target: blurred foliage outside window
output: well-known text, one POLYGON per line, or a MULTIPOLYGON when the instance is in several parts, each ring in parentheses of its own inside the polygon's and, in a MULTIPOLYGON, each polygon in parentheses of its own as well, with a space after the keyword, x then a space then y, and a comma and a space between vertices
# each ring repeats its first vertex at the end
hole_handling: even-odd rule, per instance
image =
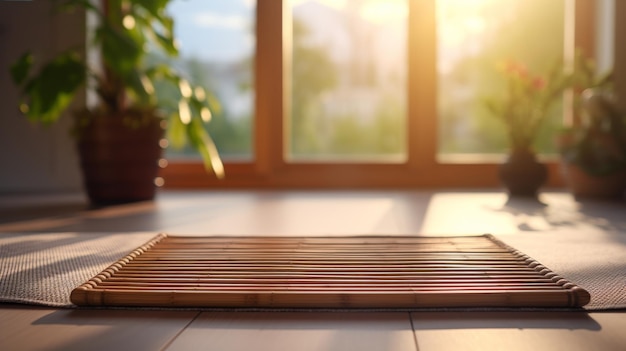
POLYGON ((398 162, 406 159, 407 92, 406 88, 408 67, 406 42, 408 9, 406 0, 358 0, 336 1, 324 0, 310 1, 292 0, 293 31, 292 36, 291 109, 288 122, 289 130, 287 159, 291 161, 340 161, 344 162, 365 161, 398 162))
MULTIPOLYGON (((254 24, 256 0, 207 1, 203 0, 176 0, 168 9, 175 20, 175 35, 180 41, 180 56, 177 60, 169 63, 183 72, 192 83, 206 87, 215 97, 212 107, 212 120, 206 126, 207 131, 211 134, 222 157, 228 161, 237 160, 250 161, 253 155, 254 91, 252 84, 255 41, 254 24)), ((168 147, 167 158, 174 159, 198 158, 189 147, 178 151, 168 147)))

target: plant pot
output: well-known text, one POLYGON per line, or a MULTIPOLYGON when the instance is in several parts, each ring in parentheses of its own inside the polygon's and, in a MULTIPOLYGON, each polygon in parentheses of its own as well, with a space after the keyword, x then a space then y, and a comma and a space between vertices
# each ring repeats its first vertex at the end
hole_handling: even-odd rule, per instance
POLYGON ((81 129, 78 144, 78 148, 84 186, 91 204, 97 206, 134 202, 154 199, 156 191, 155 179, 159 170, 159 161, 162 155, 162 148, 159 143, 165 134, 160 119, 156 117, 138 127, 129 127, 122 118, 112 116, 93 118, 89 125, 81 129))
POLYGON ((535 153, 526 149, 515 149, 510 154, 505 163, 501 164, 499 168, 499 177, 510 196, 536 197, 540 188, 547 180, 547 167, 537 161, 535 153))
POLYGON ((564 162, 562 164, 563 175, 567 186, 570 192, 577 198, 601 198, 623 200, 626 192, 626 168, 606 175, 598 176, 589 174, 575 164, 564 162))

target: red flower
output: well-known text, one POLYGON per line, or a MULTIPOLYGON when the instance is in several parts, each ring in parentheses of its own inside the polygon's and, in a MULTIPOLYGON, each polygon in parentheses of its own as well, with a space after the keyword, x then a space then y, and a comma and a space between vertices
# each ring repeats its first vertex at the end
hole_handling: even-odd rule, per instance
POLYGON ((499 96, 486 99, 486 106, 491 112, 505 123, 513 148, 524 148, 530 147, 542 123, 550 113, 550 109, 567 87, 569 79, 562 71, 562 66, 558 62, 547 76, 532 74, 525 65, 515 60, 509 60, 498 64, 497 68, 505 80, 506 90, 499 96))
POLYGON ((532 87, 536 90, 541 90, 545 88, 547 84, 546 80, 542 77, 535 77, 532 82, 532 87))
POLYGON ((519 78, 524 79, 528 77, 528 70, 526 66, 518 62, 514 61, 509 61, 505 63, 504 71, 508 74, 514 77, 518 77, 519 78))

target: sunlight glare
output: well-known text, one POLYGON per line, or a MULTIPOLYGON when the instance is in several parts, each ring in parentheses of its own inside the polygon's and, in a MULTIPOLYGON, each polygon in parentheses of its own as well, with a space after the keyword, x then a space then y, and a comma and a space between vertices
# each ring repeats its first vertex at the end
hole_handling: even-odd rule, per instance
POLYGON ((292 8, 310 2, 314 2, 325 5, 326 6, 337 9, 341 9, 345 8, 347 0, 290 0, 291 6, 292 8))
POLYGON ((187 102, 183 100, 182 99, 179 103, 179 113, 180 119, 183 124, 188 125, 191 121, 191 111, 187 102))
POLYGON ((291 6, 294 7, 308 3, 313 2, 338 10, 345 10, 348 8, 357 8, 360 17, 372 23, 379 24, 385 24, 390 23, 399 19, 406 18, 408 14, 408 0, 290 0, 291 6))
POLYGON ((445 43, 452 45, 460 44, 465 41, 468 36, 479 34, 486 29, 486 20, 482 15, 483 10, 487 7, 492 5, 496 0, 441 0, 437 2, 437 15, 439 20, 447 25, 439 27, 441 31, 440 35, 445 43))
POLYGON ((364 3, 360 11, 361 17, 373 23, 380 24, 392 23, 408 16, 408 10, 407 1, 403 0, 395 0, 391 1, 388 0, 384 1, 368 1, 364 3))
POLYGON ((438 70, 442 73, 450 71, 459 54, 464 51, 458 49, 464 47, 468 50, 479 50, 479 46, 478 41, 482 40, 484 32, 488 29, 488 18, 485 18, 484 11, 495 4, 497 0, 437 0, 437 20, 441 25, 438 26, 438 34, 440 46, 440 60, 438 70))

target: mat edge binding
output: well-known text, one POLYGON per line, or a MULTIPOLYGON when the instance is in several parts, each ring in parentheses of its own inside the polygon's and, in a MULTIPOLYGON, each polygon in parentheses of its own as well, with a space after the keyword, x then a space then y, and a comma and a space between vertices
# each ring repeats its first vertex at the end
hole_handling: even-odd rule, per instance
POLYGON ((96 294, 96 289, 103 279, 109 278, 123 266, 155 245, 169 236, 167 233, 159 233, 148 241, 125 256, 109 266, 97 275, 90 279, 88 281, 72 290, 70 294, 70 300, 73 304, 81 306, 90 305, 104 305, 104 297, 102 293, 96 294))

